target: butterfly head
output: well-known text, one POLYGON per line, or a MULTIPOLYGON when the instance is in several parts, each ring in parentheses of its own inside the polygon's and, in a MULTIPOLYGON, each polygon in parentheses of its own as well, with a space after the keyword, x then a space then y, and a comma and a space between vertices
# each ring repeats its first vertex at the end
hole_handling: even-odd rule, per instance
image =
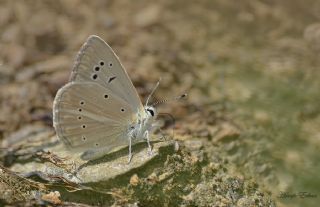
POLYGON ((157 115, 157 113, 156 109, 152 106, 145 106, 145 110, 147 118, 148 119, 155 119, 157 115))

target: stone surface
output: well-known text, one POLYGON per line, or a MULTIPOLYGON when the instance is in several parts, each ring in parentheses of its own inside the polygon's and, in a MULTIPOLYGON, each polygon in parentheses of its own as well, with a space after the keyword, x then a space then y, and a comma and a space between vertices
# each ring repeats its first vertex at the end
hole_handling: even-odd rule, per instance
POLYGON ((55 165, 49 162, 41 163, 34 161, 23 164, 18 163, 13 165, 11 168, 13 171, 21 173, 25 175, 36 174, 44 179, 50 180, 50 177, 62 177, 67 180, 76 183, 90 183, 94 182, 105 181, 128 172, 133 169, 136 169, 151 161, 159 155, 159 149, 167 147, 174 149, 174 141, 167 141, 165 142, 153 142, 152 154, 148 154, 147 144, 143 142, 133 145, 133 157, 130 163, 128 163, 128 151, 127 147, 103 156, 95 160, 86 161, 81 159, 81 153, 74 153, 66 150, 63 144, 59 142, 54 146, 45 148, 42 150, 48 151, 64 160, 63 165, 55 165))

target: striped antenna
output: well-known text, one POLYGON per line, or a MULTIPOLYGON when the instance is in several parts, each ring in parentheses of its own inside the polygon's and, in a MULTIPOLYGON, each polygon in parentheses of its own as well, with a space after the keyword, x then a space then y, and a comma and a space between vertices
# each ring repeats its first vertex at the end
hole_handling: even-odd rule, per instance
POLYGON ((151 105, 154 106, 168 102, 182 99, 188 96, 186 95, 188 94, 183 94, 177 97, 175 97, 171 99, 166 99, 158 101, 151 105))

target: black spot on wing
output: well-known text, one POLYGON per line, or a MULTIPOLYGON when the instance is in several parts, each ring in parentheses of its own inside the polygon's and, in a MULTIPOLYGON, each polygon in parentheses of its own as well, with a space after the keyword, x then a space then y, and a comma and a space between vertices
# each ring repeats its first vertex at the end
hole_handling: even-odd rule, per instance
POLYGON ((117 77, 115 76, 111 77, 110 77, 108 81, 108 83, 110 83, 117 77))
POLYGON ((99 71, 100 69, 100 67, 99 66, 95 66, 94 69, 95 71, 99 71))

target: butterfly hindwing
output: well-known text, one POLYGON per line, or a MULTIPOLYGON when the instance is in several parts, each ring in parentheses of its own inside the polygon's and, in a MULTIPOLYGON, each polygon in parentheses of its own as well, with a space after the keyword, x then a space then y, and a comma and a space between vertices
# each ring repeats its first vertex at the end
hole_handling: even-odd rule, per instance
POLYGON ((91 82, 70 82, 59 90, 56 96, 53 107, 53 118, 54 126, 58 136, 70 149, 77 150, 87 150, 98 149, 106 146, 111 149, 111 147, 125 145, 128 143, 127 132, 128 124, 133 118, 134 114, 129 104, 123 99, 107 88, 104 87, 97 83, 91 82))
POLYGON ((86 42, 82 47, 79 53, 74 66, 70 81, 79 82, 96 82, 102 86, 107 88, 127 102, 131 106, 132 111, 136 113, 143 108, 142 104, 137 92, 132 83, 126 71, 125 71, 118 58, 109 45, 100 38, 93 35, 88 38, 86 42))

